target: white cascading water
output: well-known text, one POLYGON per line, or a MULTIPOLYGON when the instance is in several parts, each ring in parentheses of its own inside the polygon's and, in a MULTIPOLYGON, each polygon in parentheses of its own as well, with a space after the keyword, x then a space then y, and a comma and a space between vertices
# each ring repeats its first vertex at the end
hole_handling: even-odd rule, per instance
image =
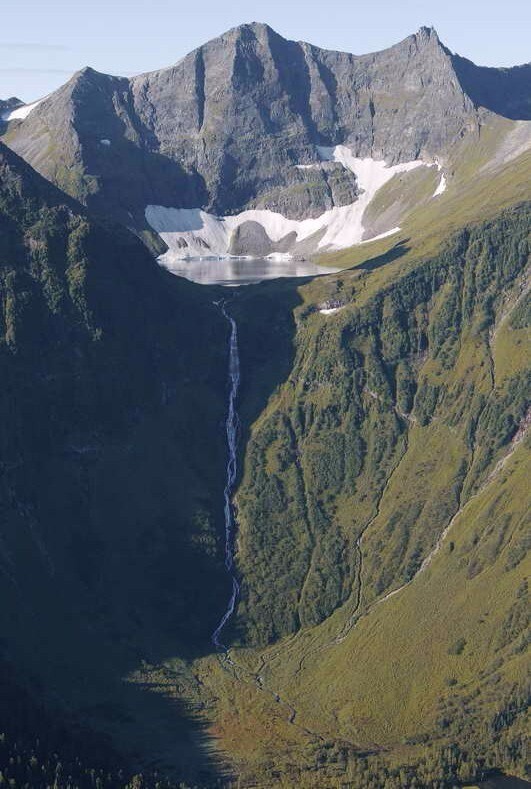
POLYGON ((220 640, 220 634, 234 612, 240 589, 238 581, 234 572, 234 511, 231 499, 237 472, 237 446, 239 422, 236 406, 236 402, 240 381, 240 364, 238 346, 237 326, 235 321, 226 309, 225 302, 216 302, 226 320, 230 323, 231 329, 229 344, 229 363, 228 374, 229 390, 228 409, 226 421, 226 431, 228 451, 226 482, 224 490, 225 551, 225 566, 232 579, 232 593, 225 612, 219 624, 213 633, 211 638, 216 649, 226 651, 226 648, 220 640))

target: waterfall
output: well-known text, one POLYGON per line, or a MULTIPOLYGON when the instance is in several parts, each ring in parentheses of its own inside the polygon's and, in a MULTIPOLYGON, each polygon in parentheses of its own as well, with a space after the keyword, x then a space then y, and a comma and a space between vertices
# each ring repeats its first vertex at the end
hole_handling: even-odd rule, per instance
POLYGON ((236 408, 236 402, 240 381, 240 364, 238 346, 237 326, 235 321, 226 309, 225 301, 216 302, 225 318, 230 324, 231 330, 229 342, 229 353, 228 376, 229 390, 228 407, 226 421, 226 431, 228 454, 224 492, 225 551, 225 566, 232 580, 232 593, 223 617, 212 635, 211 639, 217 650, 227 650, 220 640, 220 634, 234 612, 240 589, 238 581, 234 572, 234 530, 235 526, 234 511, 231 499, 237 472, 237 447, 239 420, 236 408))

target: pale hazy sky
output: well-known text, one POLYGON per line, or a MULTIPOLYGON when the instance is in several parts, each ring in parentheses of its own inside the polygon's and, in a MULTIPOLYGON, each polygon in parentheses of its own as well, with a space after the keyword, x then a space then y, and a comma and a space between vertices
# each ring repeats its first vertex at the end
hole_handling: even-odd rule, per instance
POLYGON ((482 65, 511 65, 530 61, 531 5, 530 0, 362 0, 250 0, 141 0, 0 0, 0 99, 16 95, 26 102, 37 99, 64 83, 73 72, 88 64, 106 73, 129 75, 170 65, 195 47, 236 25, 252 21, 266 22, 286 38, 308 41, 322 47, 361 54, 390 46, 424 25, 434 26, 443 42, 452 50, 482 65))

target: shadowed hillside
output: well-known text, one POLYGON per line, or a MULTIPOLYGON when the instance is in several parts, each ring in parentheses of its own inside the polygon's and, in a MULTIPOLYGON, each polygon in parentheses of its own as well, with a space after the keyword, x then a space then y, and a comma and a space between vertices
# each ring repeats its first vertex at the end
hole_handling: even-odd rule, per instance
POLYGON ((0 150, 0 367, 3 384, 0 399, 1 510, 0 547, 1 627, 4 652, 39 698, 82 719, 83 724, 107 731, 141 764, 143 748, 172 749, 170 764, 182 763, 182 778, 197 768, 208 772, 209 757, 202 751, 188 712, 142 693, 123 679, 148 659, 162 660, 166 654, 192 656, 210 648, 209 637, 223 607, 229 584, 222 567, 222 528, 220 506, 224 466, 223 432, 226 328, 208 293, 163 272, 134 237, 118 228, 94 223, 79 206, 41 178, 3 146, 0 150))

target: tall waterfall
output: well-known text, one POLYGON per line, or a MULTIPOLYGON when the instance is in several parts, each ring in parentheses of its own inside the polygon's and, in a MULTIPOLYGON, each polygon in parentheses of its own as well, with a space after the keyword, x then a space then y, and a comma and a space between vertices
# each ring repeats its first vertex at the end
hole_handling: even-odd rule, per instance
POLYGON ((229 389, 228 408, 226 420, 226 430, 228 454, 224 495, 225 547, 225 566, 232 579, 232 593, 223 617, 211 637, 214 646, 221 651, 226 649, 220 639, 220 635, 226 624, 233 615, 240 589, 238 581, 234 572, 234 530, 235 526, 234 511, 231 500, 237 473, 237 447, 239 420, 236 408, 236 402, 240 381, 240 364, 238 346, 237 326, 235 321, 227 311, 224 301, 217 302, 223 315, 230 324, 231 328, 229 344, 229 354, 228 377, 229 389))

